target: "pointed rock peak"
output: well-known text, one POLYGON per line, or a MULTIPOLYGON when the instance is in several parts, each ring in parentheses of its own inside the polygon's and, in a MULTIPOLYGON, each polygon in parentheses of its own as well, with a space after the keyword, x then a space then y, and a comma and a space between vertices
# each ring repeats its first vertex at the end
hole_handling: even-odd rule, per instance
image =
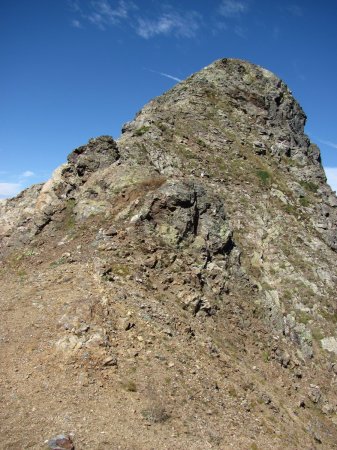
POLYGON ((111 136, 101 136, 89 140, 88 144, 78 147, 68 155, 68 163, 75 168, 76 173, 81 176, 88 172, 93 172, 99 169, 107 167, 119 158, 119 154, 116 142, 115 142, 111 136))

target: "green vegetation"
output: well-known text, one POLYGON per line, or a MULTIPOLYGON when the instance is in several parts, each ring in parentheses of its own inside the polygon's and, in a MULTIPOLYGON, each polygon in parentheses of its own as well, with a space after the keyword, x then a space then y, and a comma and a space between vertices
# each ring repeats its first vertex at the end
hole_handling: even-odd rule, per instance
POLYGON ((27 276, 27 272, 24 270, 19 270, 17 273, 17 274, 21 281, 27 276))
POLYGON ((268 350, 264 350, 266 351, 263 351, 262 357, 264 362, 266 363, 270 361, 270 354, 268 350))
POLYGON ((286 290, 285 292, 284 290, 283 298, 286 300, 291 300, 292 296, 292 292, 288 290, 286 290))
POLYGON ((206 144, 202 139, 198 138, 197 140, 197 144, 201 147, 206 148, 207 146, 206 144))
POLYGON ((66 257, 62 256, 62 257, 58 259, 51 263, 49 267, 51 268, 58 267, 58 266, 66 263, 67 261, 66 257))
POLYGON ((150 128, 149 126, 143 126, 141 127, 136 130, 135 129, 134 135, 137 136, 141 136, 145 134, 150 128))
POLYGON ((36 253, 33 249, 26 249, 28 250, 24 251, 22 256, 25 257, 31 257, 37 254, 36 253))
POLYGON ((269 172, 265 170, 258 170, 256 174, 257 174, 258 178, 260 179, 262 183, 266 185, 267 184, 270 182, 271 176, 269 172))
POLYGON ((324 319, 325 319, 331 322, 336 324, 337 322, 337 312, 331 313, 330 313, 326 311, 321 311, 320 313, 324 319))
POLYGON ((312 319, 311 315, 307 313, 304 311, 299 311, 301 312, 297 313, 297 321, 300 323, 306 324, 312 319))
POLYGON ((116 275, 123 277, 129 276, 131 272, 130 267, 124 264, 112 264, 110 268, 110 271, 116 275))
POLYGON ((285 211, 286 212, 289 214, 294 215, 298 212, 295 206, 294 206, 290 204, 285 204, 287 205, 282 205, 282 207, 285 211))
POLYGON ((305 197, 301 197, 303 198, 300 198, 299 203, 300 201, 301 206, 306 207, 308 207, 310 204, 309 200, 305 197))
POLYGON ((28 249, 24 251, 23 252, 23 253, 17 255, 12 257, 13 263, 18 263, 24 259, 25 258, 30 258, 36 255, 37 253, 32 249, 28 249))
POLYGON ((310 182, 304 181, 300 181, 300 184, 306 191, 316 193, 318 189, 318 185, 314 183, 309 181, 310 182))
POLYGON ((323 333, 322 332, 319 328, 312 328, 311 331, 312 336, 314 340, 319 341, 321 341, 324 337, 323 333))
POLYGON ((65 213, 65 217, 63 222, 67 230, 72 230, 75 226, 75 221, 74 208, 76 204, 76 203, 75 199, 68 199, 66 203, 65 213))

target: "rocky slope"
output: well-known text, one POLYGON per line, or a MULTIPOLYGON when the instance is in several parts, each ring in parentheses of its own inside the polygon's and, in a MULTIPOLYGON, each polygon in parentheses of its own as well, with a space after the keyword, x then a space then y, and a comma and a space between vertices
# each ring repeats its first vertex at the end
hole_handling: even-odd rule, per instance
POLYGON ((336 296, 337 266, 337 198, 326 183, 319 150, 304 133, 305 115, 285 84, 267 70, 240 60, 220 59, 143 107, 132 122, 126 124, 118 141, 104 135, 75 150, 47 183, 29 188, 14 199, 0 201, 1 381, 2 408, 0 447, 4 449, 43 448, 44 440, 62 432, 74 434, 75 449, 230 449, 254 449, 337 448, 337 309, 336 296))

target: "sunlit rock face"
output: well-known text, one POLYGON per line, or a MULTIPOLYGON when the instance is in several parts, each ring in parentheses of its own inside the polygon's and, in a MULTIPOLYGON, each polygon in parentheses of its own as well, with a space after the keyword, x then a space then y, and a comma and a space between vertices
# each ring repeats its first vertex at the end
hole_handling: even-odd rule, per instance
POLYGON ((6 448, 24 448, 43 439, 41 429, 50 429, 51 435, 75 430, 74 445, 79 448, 208 448, 332 448, 336 447, 337 429, 336 363, 337 199, 327 184, 318 149, 304 133, 306 116, 285 83, 266 69, 240 60, 222 58, 149 103, 123 129, 119 140, 103 135, 74 150, 44 185, 32 186, 17 197, 0 202, 0 258, 2 325, 6 344, 0 368, 20 399, 20 411, 7 385, 4 393, 7 411, 3 418, 6 448), (67 416, 65 423, 60 414, 60 403, 67 416), (79 425, 85 415, 86 426, 79 425))

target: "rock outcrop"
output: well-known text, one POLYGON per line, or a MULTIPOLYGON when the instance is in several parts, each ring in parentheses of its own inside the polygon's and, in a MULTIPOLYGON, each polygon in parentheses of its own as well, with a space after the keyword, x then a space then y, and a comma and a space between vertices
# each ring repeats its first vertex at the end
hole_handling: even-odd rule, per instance
POLYGON ((117 142, 105 135, 74 150, 47 183, 29 188, 14 199, 0 201, 0 254, 3 356, 3 396, 7 409, 2 419, 4 448, 41 448, 40 443, 56 433, 73 433, 76 448, 148 449, 153 448, 265 448, 337 448, 337 330, 336 284, 337 280, 337 197, 327 185, 318 147, 304 134, 306 116, 286 85, 271 72, 242 60, 220 59, 147 104, 124 128, 117 142))

